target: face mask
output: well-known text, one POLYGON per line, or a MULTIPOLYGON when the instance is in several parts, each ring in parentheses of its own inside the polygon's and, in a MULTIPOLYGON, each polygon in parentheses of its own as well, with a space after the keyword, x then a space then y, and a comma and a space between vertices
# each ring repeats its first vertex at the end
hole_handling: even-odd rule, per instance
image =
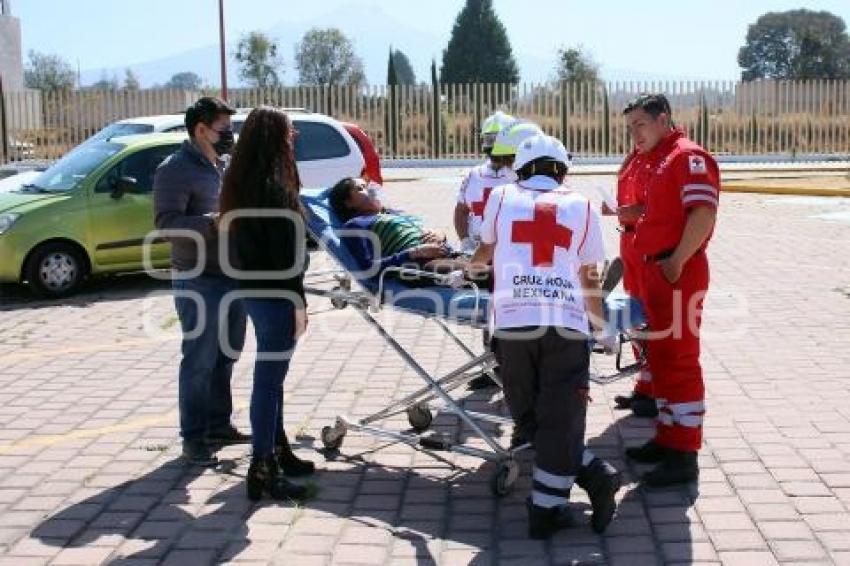
POLYGON ((228 154, 232 151, 234 144, 234 135, 231 129, 218 131, 219 139, 212 146, 218 156, 228 154))

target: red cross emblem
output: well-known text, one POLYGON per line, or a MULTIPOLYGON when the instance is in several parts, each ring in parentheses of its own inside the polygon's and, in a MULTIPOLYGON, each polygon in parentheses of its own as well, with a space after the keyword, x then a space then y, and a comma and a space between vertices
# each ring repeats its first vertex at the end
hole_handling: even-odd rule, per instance
POLYGON ((492 187, 488 187, 483 189, 483 196, 482 200, 478 201, 473 201, 471 204, 471 212, 473 216, 483 217, 483 215, 486 204, 493 189, 492 187))
POLYGON ((551 266, 553 262, 555 247, 561 247, 565 249, 569 249, 572 237, 572 231, 566 227, 557 223, 556 217, 557 207, 556 203, 535 203, 533 220, 527 221, 514 221, 512 226, 511 241, 515 243, 527 243, 532 245, 532 265, 536 267, 540 266, 547 267, 551 266))

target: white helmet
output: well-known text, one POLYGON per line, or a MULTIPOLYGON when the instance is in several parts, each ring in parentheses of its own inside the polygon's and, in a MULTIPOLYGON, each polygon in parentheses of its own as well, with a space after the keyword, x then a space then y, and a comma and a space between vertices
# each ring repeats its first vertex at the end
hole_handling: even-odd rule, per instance
POLYGON ((499 132, 505 127, 517 121, 514 117, 501 111, 497 111, 485 119, 482 124, 481 129, 482 145, 484 149, 489 149, 493 147, 494 140, 499 132))
POLYGON ((512 169, 518 171, 525 165, 535 160, 542 158, 548 158, 557 162, 563 163, 568 168, 571 164, 571 157, 562 142, 556 138, 544 134, 540 134, 532 137, 526 138, 518 147, 512 169))
POLYGON ((517 150, 522 142, 532 137, 544 134, 539 126, 531 122, 525 122, 519 121, 502 129, 497 135, 490 155, 495 157, 504 156, 509 156, 517 154, 517 150))

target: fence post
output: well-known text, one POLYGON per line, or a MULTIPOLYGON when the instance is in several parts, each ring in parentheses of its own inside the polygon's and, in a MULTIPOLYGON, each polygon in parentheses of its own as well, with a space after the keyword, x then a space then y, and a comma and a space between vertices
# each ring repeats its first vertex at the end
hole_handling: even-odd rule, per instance
POLYGON ((560 101, 559 107, 560 111, 560 118, 561 140, 565 147, 568 147, 568 116, 567 95, 566 82, 562 80, 559 81, 560 101))
POLYGON ((393 107, 394 98, 393 85, 388 84, 386 88, 384 120, 384 127, 385 133, 384 138, 386 141, 386 153, 394 158, 395 156, 394 121, 395 115, 393 107))
POLYGON ((433 116, 432 117, 432 158, 439 158, 441 154, 440 148, 441 116, 441 104, 440 85, 438 80, 435 61, 432 60, 431 71, 432 97, 433 116))
POLYGON ((606 156, 610 155, 610 141, 611 137, 610 126, 610 112, 608 88, 606 83, 601 83, 603 94, 603 138, 602 142, 604 150, 604 155, 606 156))
POLYGON ((8 160, 8 135, 5 95, 2 76, 0 76, 0 135, 2 135, 2 163, 6 163, 8 160))

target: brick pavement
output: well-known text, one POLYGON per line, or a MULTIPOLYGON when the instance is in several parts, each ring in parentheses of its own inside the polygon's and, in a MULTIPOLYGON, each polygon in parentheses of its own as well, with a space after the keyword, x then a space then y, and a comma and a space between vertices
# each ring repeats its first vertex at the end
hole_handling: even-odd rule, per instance
MULTIPOLYGON (((694 488, 647 492, 633 484, 643 468, 625 464, 622 447, 643 441, 650 433, 649 423, 613 412, 611 398, 631 386, 624 381, 593 388, 587 428, 591 446, 626 472, 619 515, 603 537, 583 527, 562 533, 547 543, 526 540, 524 504, 528 464, 515 494, 497 501, 489 494, 490 467, 462 455, 433 455, 350 432, 337 458, 320 454, 319 430, 341 412, 362 416, 421 383, 351 310, 335 311, 324 301, 311 301, 311 330, 298 351, 286 387, 286 428, 298 435, 299 453, 318 462, 319 498, 302 506, 247 503, 242 482, 247 466, 247 447, 228 447, 220 455, 226 462, 219 470, 187 469, 180 464, 176 429, 176 372, 180 344, 167 286, 136 276, 97 284, 88 293, 59 305, 30 301, 19 291, 3 288, 0 323, 0 564, 199 564, 220 562, 278 564, 618 564, 713 563, 732 564, 850 563, 850 267, 846 260, 850 224, 819 219, 817 215, 850 210, 848 200, 727 195, 711 252, 713 281, 705 324, 704 354, 709 406, 701 483, 694 488)), ((392 183, 386 191, 394 203, 424 215, 429 225, 448 229, 455 179, 452 171, 432 171, 427 181, 392 183)), ((428 369, 440 372, 456 366, 463 356, 435 327, 409 317, 382 315, 428 369)), ((239 426, 247 428, 251 347, 238 365, 234 386, 239 426)), ((457 419, 439 417, 437 429, 456 433, 457 419)), ((472 407, 499 403, 481 393, 468 402, 472 407)), ((582 177, 575 182, 579 189, 611 178, 582 177)), ((476 348, 479 340, 472 332, 461 331, 476 348)), ((404 418, 394 418, 389 426, 406 427, 404 418)))

